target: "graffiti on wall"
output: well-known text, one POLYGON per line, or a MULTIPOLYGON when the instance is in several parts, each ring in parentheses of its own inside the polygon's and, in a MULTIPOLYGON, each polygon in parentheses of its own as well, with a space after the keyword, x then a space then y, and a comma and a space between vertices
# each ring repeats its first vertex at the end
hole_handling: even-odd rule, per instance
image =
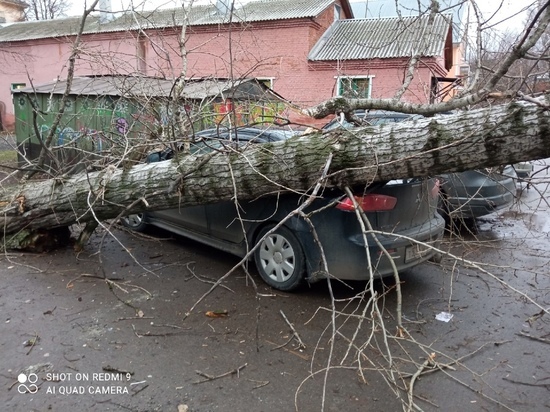
POLYGON ((116 130, 122 135, 127 135, 130 129, 130 126, 128 122, 125 118, 121 117, 115 120, 116 128, 116 130))
POLYGON ((221 124, 230 124, 237 127, 255 124, 263 124, 267 125, 273 123, 275 119, 283 117, 287 115, 287 109, 285 105, 281 103, 245 102, 235 102, 229 101, 214 103, 208 108, 202 110, 202 118, 207 127, 214 127, 221 124))
MULTIPOLYGON (((53 141, 54 149, 72 149, 65 159, 77 160, 82 155, 82 151, 97 154, 101 153, 116 157, 127 152, 128 148, 159 133, 163 135, 174 120, 171 102, 158 100, 150 101, 146 104, 116 96, 73 96, 66 105, 61 125, 53 132, 53 141)), ((271 124, 279 117, 283 117, 287 108, 283 103, 222 99, 208 104, 201 104, 196 101, 183 100, 177 109, 193 122, 192 127, 196 131, 219 126, 239 126, 265 124, 271 124)), ((60 96, 24 95, 14 96, 16 112, 22 134, 18 138, 18 142, 38 146, 49 135, 54 119, 60 108, 60 96), (38 124, 38 135, 36 137, 34 121, 38 124)))
MULTIPOLYGON (((186 119, 191 119, 193 130, 197 131, 220 126, 243 126, 255 124, 272 124, 275 119, 288 115, 288 110, 284 103, 248 101, 233 101, 227 98, 226 100, 204 105, 199 103, 182 103, 177 109, 185 113, 186 119)), ((151 126, 157 125, 164 128, 169 126, 174 118, 171 106, 165 102, 156 106, 157 118, 147 118, 147 124, 151 126)))
MULTIPOLYGON (((76 130, 70 127, 66 127, 61 130, 58 126, 54 134, 55 149, 68 148, 77 148, 85 151, 99 153, 110 145, 105 142, 108 142, 103 132, 93 129, 82 127, 76 130)), ((51 128, 51 124, 41 124, 39 127, 40 138, 43 142, 50 133, 51 128)))

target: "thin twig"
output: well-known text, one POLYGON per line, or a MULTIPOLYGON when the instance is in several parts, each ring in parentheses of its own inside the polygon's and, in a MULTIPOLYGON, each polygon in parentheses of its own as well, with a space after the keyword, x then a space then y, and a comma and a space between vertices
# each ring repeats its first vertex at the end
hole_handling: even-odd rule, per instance
POLYGON ((408 390, 409 410, 412 410, 413 408, 414 403, 413 398, 414 384, 417 378, 422 374, 423 370, 429 366, 431 364, 433 364, 433 361, 435 357, 435 353, 431 353, 428 357, 413 375, 412 375, 408 390))
POLYGON ((282 310, 280 310, 280 312, 283 318, 287 324, 291 329, 295 338, 296 337, 299 343, 299 347, 303 349, 306 349, 306 345, 303 342, 299 334, 293 325, 288 319, 282 310))
POLYGON ((220 375, 212 376, 205 373, 197 370, 196 373, 206 379, 194 382, 194 384, 198 384, 218 379, 231 375, 236 374, 239 376, 240 371, 246 367, 248 363, 245 363, 237 368, 227 372, 220 375))
MULTIPOLYGON (((216 284, 216 281, 208 279, 206 276, 199 277, 195 272, 195 271, 189 266, 195 262, 189 262, 186 266, 187 270, 191 273, 191 277, 184 280, 186 281, 190 279, 194 278, 203 283, 212 284, 212 285, 216 284)), ((221 284, 219 286, 233 293, 235 293, 234 291, 225 285, 221 284)))
MULTIPOLYGON (((109 285, 113 285, 117 287, 121 290, 125 292, 126 293, 130 293, 124 289, 116 282, 110 279, 105 279, 105 280, 109 285)), ((130 285, 132 284, 128 285, 132 288, 141 290, 142 291, 147 294, 150 298, 153 296, 151 292, 150 292, 144 288, 136 285, 130 285)))
POLYGON ((137 395, 137 394, 146 389, 149 385, 144 385, 144 386, 133 392, 132 395, 133 396, 137 395))
POLYGON ((544 387, 548 389, 550 389, 550 383, 545 383, 547 384, 541 383, 532 383, 519 381, 505 377, 502 378, 502 379, 512 383, 528 386, 539 387, 544 387))
POLYGON ((258 389, 267 385, 271 382, 269 381, 259 381, 250 379, 246 379, 251 382, 259 383, 259 385, 253 387, 252 390, 258 389))
POLYGON ((185 328, 178 327, 176 328, 184 329, 184 330, 176 332, 158 333, 152 333, 148 331, 143 334, 137 332, 135 327, 132 323, 132 328, 134 332, 135 335, 140 338, 145 337, 163 337, 177 335, 184 333, 185 330, 189 330, 192 328, 185 328))
POLYGON ((291 336, 286 342, 281 345, 277 346, 274 348, 270 349, 270 351, 274 351, 285 347, 294 339, 294 336, 291 336))
POLYGON ((522 332, 518 334, 516 334, 516 335, 524 337, 537 341, 544 343, 550 344, 550 340, 533 336, 530 335, 522 332))
POLYGON ((485 399, 495 403, 505 409, 509 411, 516 412, 515 410, 509 407, 503 403, 494 398, 493 398, 481 391, 474 388, 465 382, 452 375, 445 370, 441 369, 442 372, 450 378, 465 387, 469 389, 478 395, 485 399))
POLYGON ((77 280, 81 278, 87 277, 88 278, 92 278, 96 279, 105 280, 105 278, 101 276, 89 274, 82 274, 72 279, 68 282, 67 281, 66 287, 67 289, 71 289, 74 285, 72 284, 77 280))
POLYGON ((31 344, 30 347, 30 348, 26 354, 27 355, 29 355, 36 344, 40 339, 37 333, 35 331, 35 336, 29 340, 31 344))
MULTIPOLYGON (((307 354, 301 353, 291 349, 286 348, 286 347, 278 345, 280 346, 278 348, 297 356, 306 361, 310 359, 310 358, 307 354)), ((272 345, 277 346, 277 344, 268 340, 266 340, 266 342, 272 345)))

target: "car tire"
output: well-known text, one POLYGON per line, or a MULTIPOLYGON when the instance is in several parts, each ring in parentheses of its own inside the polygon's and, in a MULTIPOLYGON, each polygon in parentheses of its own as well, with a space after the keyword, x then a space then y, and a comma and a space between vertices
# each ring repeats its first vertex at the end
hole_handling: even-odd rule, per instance
POLYGON ((134 231, 139 232, 145 232, 147 225, 144 213, 140 213, 138 214, 131 214, 127 216, 121 218, 121 223, 126 227, 134 231))
MULTIPOLYGON (((254 260, 258 271, 263 280, 269 285, 276 289, 284 291, 289 291, 297 289, 303 282, 305 277, 305 260, 301 244, 290 230, 284 227, 280 227, 265 238, 257 247, 254 254, 254 260)), ((265 226, 258 234, 256 241, 261 240, 267 232, 271 231, 274 226, 265 226)))

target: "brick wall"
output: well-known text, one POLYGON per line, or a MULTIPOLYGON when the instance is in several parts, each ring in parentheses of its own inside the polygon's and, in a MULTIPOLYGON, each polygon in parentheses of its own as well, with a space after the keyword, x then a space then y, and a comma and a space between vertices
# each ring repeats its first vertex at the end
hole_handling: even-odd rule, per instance
MULTIPOLYGON (((230 31, 218 26, 189 26, 185 45, 187 56, 187 69, 184 76, 197 78, 207 76, 224 77, 256 77, 273 79, 273 89, 283 97, 301 107, 306 107, 317 104, 335 95, 337 76, 354 75, 373 76, 372 98, 391 98, 404 80, 407 61, 399 59, 341 62, 309 62, 306 58, 313 45, 332 23, 334 18, 332 6, 315 19, 261 22, 252 24, 234 24, 230 31)), ((180 28, 168 28, 156 31, 150 30, 147 38, 134 33, 120 32, 84 36, 84 45, 77 64, 77 74, 130 74, 139 72, 149 76, 176 77, 181 75, 183 65, 179 47, 180 28)), ((10 47, 9 63, 3 70, 0 91, 0 99, 7 107, 4 123, 10 125, 14 119, 9 88, 10 83, 29 83, 26 72, 30 73, 34 84, 48 82, 57 77, 66 77, 64 66, 70 53, 71 39, 46 39, 35 41, 14 43, 10 47)), ((403 100, 419 103, 428 101, 431 75, 444 76, 440 60, 427 60, 418 69, 417 76, 403 100)))

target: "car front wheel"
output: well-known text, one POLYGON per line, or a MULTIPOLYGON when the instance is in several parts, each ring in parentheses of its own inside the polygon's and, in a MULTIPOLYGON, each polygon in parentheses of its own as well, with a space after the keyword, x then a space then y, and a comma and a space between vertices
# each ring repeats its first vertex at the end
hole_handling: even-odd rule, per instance
POLYGON ((147 224, 145 219, 145 215, 142 213, 137 214, 131 214, 122 218, 121 219, 121 223, 126 227, 134 231, 141 232, 145 231, 147 224))
MULTIPOLYGON (((301 245, 293 233, 285 227, 281 227, 267 236, 259 245, 254 254, 255 263, 260 275, 265 282, 274 288, 285 291, 293 290, 299 287, 302 283, 304 279, 305 267, 305 261, 301 245)), ((268 232, 272 230, 273 226, 268 226, 261 230, 257 238, 259 241, 268 232)))

